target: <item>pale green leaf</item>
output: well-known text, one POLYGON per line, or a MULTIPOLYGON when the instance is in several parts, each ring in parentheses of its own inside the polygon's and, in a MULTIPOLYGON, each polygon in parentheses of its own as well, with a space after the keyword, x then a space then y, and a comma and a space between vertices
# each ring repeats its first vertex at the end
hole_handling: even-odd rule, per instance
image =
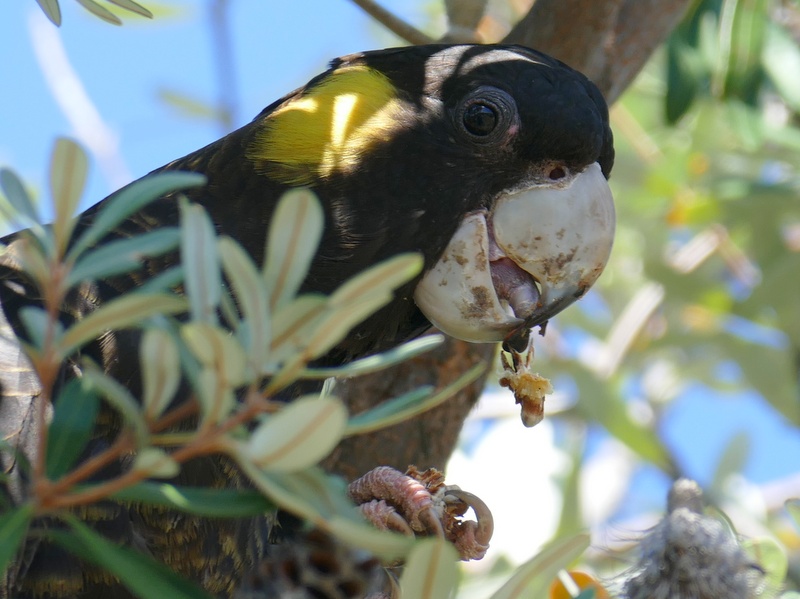
POLYGON ((216 326, 201 322, 191 322, 181 327, 181 335, 187 346, 193 354, 204 367, 218 372, 229 386, 237 386, 244 382, 244 376, 247 357, 243 349, 235 338, 228 332, 216 326))
POLYGON ((579 557, 589 545, 590 537, 589 533, 581 533, 574 536, 557 540, 549 544, 533 558, 518 568, 513 575, 490 599, 523 599, 531 597, 544 597, 547 589, 560 570, 565 569, 568 564, 579 557))
POLYGON ((224 271, 231 284, 244 319, 248 335, 247 352, 249 361, 256 369, 260 369, 265 360, 270 338, 270 322, 268 304, 268 294, 262 278, 251 259, 238 243, 226 236, 218 240, 218 249, 224 271))
POLYGON ((0 189, 8 202, 17 215, 24 218, 23 222, 27 227, 34 223, 41 224, 41 218, 32 199, 25 189, 23 184, 14 172, 5 168, 0 168, 0 189))
POLYGON ((158 95, 161 100, 180 111, 181 115, 217 122, 221 116, 217 106, 201 100, 196 99, 184 93, 167 88, 159 90, 158 95))
POLYGON ((67 246, 76 221, 74 217, 79 201, 84 190, 88 169, 88 161, 85 151, 75 142, 66 138, 57 138, 50 162, 50 188, 55 218, 53 225, 53 233, 58 251, 63 252, 67 246))
POLYGON ((143 390, 143 405, 148 418, 154 420, 160 416, 167 407, 174 396, 180 383, 181 378, 180 361, 178 349, 171 335, 160 329, 148 329, 144 334, 139 349, 140 360, 142 368, 143 390))
POLYGON ((418 542, 411 551, 407 559, 400 581, 400 585, 403 596, 421 599, 444 599, 454 595, 457 580, 456 563, 459 558, 458 554, 453 545, 444 539, 438 538, 428 538, 418 542))
POLYGON ((755 561, 757 565, 761 567, 764 572, 764 582, 767 588, 774 589, 778 589, 782 587, 788 571, 789 560, 785 549, 776 541, 768 537, 761 537, 763 538, 747 539, 742 542, 742 547, 755 561))
POLYGON ((153 447, 145 447, 138 452, 134 459, 133 469, 147 473, 148 477, 157 478, 172 478, 178 475, 180 471, 180 464, 171 458, 166 452, 161 449, 153 447))
POLYGON ((197 173, 175 172, 165 172, 147 176, 134 182, 120 190, 104 201, 101 209, 92 224, 79 238, 67 255, 73 261, 88 248, 98 242, 129 216, 161 197, 177 190, 205 185, 206 180, 204 176, 197 173))
POLYGON ((141 16, 148 18, 153 18, 153 14, 146 8, 131 0, 108 0, 110 3, 132 12, 141 16))
POLYGON ((67 280, 67 285, 71 287, 87 280, 96 280, 115 275, 132 271, 141 267, 143 260, 163 254, 177 247, 180 241, 180 231, 174 227, 164 227, 128 238, 112 241, 89 252, 80 259, 70 273, 67 280))
POLYGON ((63 327, 59 321, 51 322, 47 313, 44 309, 31 305, 20 308, 19 317, 34 347, 42 350, 48 338, 53 342, 58 343, 60 338, 63 334, 63 327), (48 336, 48 331, 52 326, 52 337, 48 336))
POLYGON ((182 236, 181 243, 181 252, 186 292, 189 299, 192 320, 210 323, 217 322, 216 310, 220 302, 222 286, 214 227, 202 206, 181 201, 182 236))
POLYGON ((299 296, 290 303, 283 305, 273 316, 271 342, 269 356, 269 363, 265 368, 265 372, 283 362, 290 356, 304 347, 319 318, 323 314, 327 300, 325 296, 308 294, 299 296))
POLYGON ((186 311, 186 301, 182 298, 174 295, 160 294, 147 295, 135 293, 121 296, 105 304, 69 328, 64 334, 60 343, 62 352, 66 355, 88 342, 97 338, 106 331, 138 326, 146 319, 157 314, 172 314, 186 311))
POLYGON ((121 25, 122 21, 115 15, 107 9, 93 0, 78 0, 76 1, 91 13, 106 22, 115 25, 121 25))
POLYGON ((398 533, 380 530, 370 523, 363 521, 354 521, 348 517, 340 515, 327 516, 326 525, 328 531, 346 544, 362 548, 388 562, 395 561, 407 555, 416 542, 413 538, 398 533))
POLYGON ((58 0, 37 0, 37 2, 50 21, 57 26, 60 26, 62 22, 62 16, 58 0))
POLYGON ((196 390, 204 420, 219 423, 229 415, 235 404, 234 389, 218 371, 207 368, 200 371, 196 377, 197 385, 196 390))
POLYGON ((486 368, 486 363, 479 363, 437 393, 431 395, 427 388, 418 389, 380 404, 376 407, 352 417, 349 422, 345 433, 345 437, 379 430, 414 417, 438 406, 465 387, 479 378, 486 368))
POLYGON ((373 294, 385 294, 390 297, 393 290, 411 280, 420 273, 424 264, 422 256, 416 253, 407 253, 395 256, 384 261, 353 277, 338 288, 330 297, 330 303, 335 306, 344 306, 362 299, 366 296, 373 294))
POLYGON ((347 411, 343 403, 337 398, 331 396, 321 397, 314 395, 308 395, 293 401, 277 413, 266 417, 253 433, 246 446, 244 456, 265 470, 283 472, 301 470, 316 464, 328 454, 340 440, 347 421, 347 411))
POLYGON ((320 241, 324 225, 324 215, 318 199, 309 189, 294 189, 285 193, 279 201, 271 221, 267 241, 263 277, 270 294, 270 306, 274 311, 296 295, 307 273, 320 241))
POLYGON ((784 100, 794 111, 800 113, 800 79, 796 75, 800 70, 800 49, 790 34, 778 25, 770 24, 768 28, 766 43, 762 57, 762 65, 784 100))

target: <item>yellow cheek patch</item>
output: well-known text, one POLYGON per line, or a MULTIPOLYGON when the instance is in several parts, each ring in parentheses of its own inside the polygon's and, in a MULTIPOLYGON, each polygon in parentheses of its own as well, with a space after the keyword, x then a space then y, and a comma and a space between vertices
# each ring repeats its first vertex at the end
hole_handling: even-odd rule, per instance
POLYGON ((265 173, 272 178, 289 185, 308 185, 337 171, 347 172, 357 167, 362 157, 373 144, 389 139, 398 124, 396 117, 401 108, 395 88, 383 74, 365 66, 348 66, 333 72, 321 82, 301 95, 290 100, 266 117, 246 154, 265 173))

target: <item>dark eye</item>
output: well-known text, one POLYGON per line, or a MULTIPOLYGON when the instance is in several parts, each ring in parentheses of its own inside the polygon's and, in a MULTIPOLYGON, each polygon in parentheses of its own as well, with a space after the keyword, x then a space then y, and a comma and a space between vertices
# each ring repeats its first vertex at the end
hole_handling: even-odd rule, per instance
POLYGON ((510 94, 498 88, 486 86, 475 89, 461 99, 453 114, 454 123, 467 141, 476 142, 483 145, 507 142, 512 132, 516 130, 518 119, 516 104, 510 94))
POLYGON ((477 102, 467 107, 463 114, 463 124, 465 129, 470 133, 477 136, 484 136, 488 135, 494 130, 498 123, 499 118, 495 107, 484 103, 477 102))

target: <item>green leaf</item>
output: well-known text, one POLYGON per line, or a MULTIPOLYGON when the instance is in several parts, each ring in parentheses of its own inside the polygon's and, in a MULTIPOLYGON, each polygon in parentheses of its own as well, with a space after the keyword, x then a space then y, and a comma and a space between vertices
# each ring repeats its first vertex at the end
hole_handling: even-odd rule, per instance
POLYGON ((310 368, 303 371, 301 376, 305 379, 325 379, 331 377, 349 377, 360 376, 376 372, 405 361, 429 351, 444 343, 444 335, 432 334, 405 343, 391 350, 356 360, 340 367, 326 368, 310 368))
POLYGON ((278 508, 259 492, 245 489, 231 489, 225 488, 217 489, 176 486, 166 483, 143 482, 113 494, 114 499, 127 502, 142 503, 169 508, 196 515, 213 518, 241 518, 263 514, 278 508))
POLYGON ((181 206, 181 258, 184 270, 184 279, 186 291, 189 301, 192 319, 200 322, 217 323, 216 311, 220 302, 222 286, 214 227, 202 206, 182 201, 181 206))
POLYGON ((430 538, 419 541, 411 551, 408 557, 400 579, 400 585, 403 596, 421 599, 442 599, 453 596, 456 586, 457 577, 456 564, 459 558, 458 554, 453 545, 444 539, 438 538, 430 538))
POLYGON ((180 383, 181 375, 179 351, 171 335, 162 329, 148 329, 144 334, 139 349, 139 355, 142 368, 143 392, 143 404, 147 417, 151 420, 157 419, 168 406, 175 394, 180 383))
POLYGON ((176 265, 165 270, 150 278, 136 289, 136 293, 144 295, 159 294, 176 288, 183 283, 184 271, 182 266, 176 265))
POLYGON ((23 217, 25 226, 29 226, 32 224, 41 224, 41 219, 31 197, 27 193, 22 182, 13 171, 5 168, 0 168, 0 191, 2 191, 6 199, 18 216, 23 217))
POLYGON ((456 393, 479 378, 486 368, 486 363, 479 363, 458 378, 436 394, 430 395, 427 388, 416 389, 399 397, 386 401, 371 409, 352 417, 347 425, 345 436, 373 432, 406 420, 439 406, 456 393))
POLYGON ((120 190, 104 201, 97 216, 92 224, 80 237, 68 253, 68 258, 73 261, 88 248, 98 242, 129 216, 156 200, 172 192, 183 189, 205 185, 206 180, 204 176, 196 173, 174 172, 165 172, 147 176, 134 182, 120 190))
POLYGON ((218 240, 218 249, 224 271, 231 284, 244 319, 244 328, 248 334, 246 347, 249 361, 258 371, 265 361, 270 339, 270 325, 268 303, 268 293, 261 276, 252 260, 239 244, 226 236, 218 240))
POLYGON ((669 39, 666 45, 667 55, 667 83, 665 101, 665 114, 668 124, 675 124, 691 107, 697 95, 702 83, 702 73, 697 60, 696 51, 688 45, 677 31, 669 39))
POLYGON ((18 508, 0 515, 0 573, 5 572, 8 565, 13 558, 24 539, 29 526, 34 516, 34 507, 28 503, 18 508))
MULTIPOLYGON (((18 311, 19 318, 23 325, 33 345, 39 349, 43 349, 48 335, 48 328, 51 324, 50 319, 47 313, 44 309, 34 306, 25 306, 18 311)), ((53 332, 53 342, 58 343, 59 339, 63 334, 63 327, 59 321, 52 322, 53 332)))
POLYGON ((127 388, 110 376, 101 371, 99 367, 85 357, 82 362, 83 378, 87 385, 95 390, 114 408, 121 414, 125 423, 132 427, 138 446, 143 447, 147 445, 149 440, 149 431, 139 404, 127 388))
POLYGON ((177 247, 180 241, 180 230, 175 227, 164 227, 125 239, 115 240, 101 246, 85 254, 77 263, 70 273, 67 279, 67 285, 71 287, 88 280, 95 280, 132 271, 141 267, 144 259, 161 255, 177 247))
POLYGON ((149 10, 135 2, 131 0, 108 0, 110 3, 132 12, 141 16, 148 18, 153 18, 153 14, 149 10))
POLYGON ((800 48, 789 33, 777 25, 769 23, 765 46, 762 58, 762 65, 783 99, 796 113, 800 113, 800 78, 794 75, 800 72, 800 48))
POLYGON ((316 464, 331 452, 340 440, 347 422, 347 411, 343 403, 337 398, 330 396, 307 395, 293 401, 275 414, 266 417, 251 435, 244 449, 242 456, 265 470, 285 472, 305 469, 316 464))
POLYGON ((263 277, 270 294, 270 307, 274 310, 281 307, 289 300, 295 296, 306 276, 319 244, 324 226, 324 215, 319 200, 309 189, 294 189, 285 193, 281 198, 275 210, 270 226, 266 245, 263 277))
POLYGON ((185 311, 187 302, 182 298, 174 295, 160 294, 145 295, 136 293, 121 296, 103 305, 98 309, 76 323, 65 332, 61 340, 61 349, 64 355, 69 355, 73 351, 88 342, 97 338, 106 331, 138 326, 146 319, 152 316, 160 314, 173 314, 185 311))
MULTIPOLYGON (((782 587, 787 575, 789 562, 785 549, 774 540, 768 537, 753 539, 748 539, 742 542, 742 547, 764 571, 764 583, 768 589, 777 590, 782 587)), ((770 593, 765 596, 772 596, 770 593)))
POLYGON ((83 6, 87 10, 99 18, 113 25, 122 25, 122 21, 115 15, 107 9, 93 0, 77 0, 77 2, 83 6))
POLYGON ((66 473, 82 453, 92 435, 99 406, 98 394, 81 379, 73 379, 66 384, 59 394, 54 407, 53 416, 48 429, 47 456, 47 474, 50 479, 58 479, 66 473))
POLYGON ((58 0, 37 0, 37 2, 45 14, 52 23, 57 26, 60 26, 62 22, 61 12, 58 0))
POLYGON ((53 225, 53 233, 58 251, 63 252, 67 246, 76 220, 74 216, 85 185, 88 169, 88 159, 81 146, 71 140, 64 138, 58 138, 56 142, 51 159, 50 168, 50 188, 53 204, 55 219, 53 225))
POLYGON ((590 537, 589 533, 581 533, 571 537, 557 540, 549 544, 533 558, 518 568, 513 575, 490 599, 519 599, 531 597, 544 597, 547 589, 559 571, 581 555, 589 545, 590 537))
POLYGON ((87 526, 74 516, 67 514, 65 519, 71 528, 71 531, 57 530, 48 530, 48 537, 67 551, 108 571, 118 578, 123 585, 135 595, 148 599, 158 599, 168 597, 172 599, 211 599, 211 596, 193 583, 184 579, 166 566, 150 557, 131 549, 114 544, 87 526))

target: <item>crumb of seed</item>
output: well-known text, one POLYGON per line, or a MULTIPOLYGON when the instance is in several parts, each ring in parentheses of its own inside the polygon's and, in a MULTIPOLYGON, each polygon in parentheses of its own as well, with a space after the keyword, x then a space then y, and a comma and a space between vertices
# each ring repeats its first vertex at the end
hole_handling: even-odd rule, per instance
POLYGON ((529 351, 527 358, 523 361, 519 354, 512 353, 512 360, 511 364, 501 352, 501 361, 504 369, 503 374, 499 380, 500 385, 510 389, 514 394, 516 402, 521 405, 521 417, 523 424, 527 427, 532 427, 541 422, 544 416, 544 406, 545 396, 553 393, 553 388, 550 380, 530 371, 529 368, 532 351, 529 351))

